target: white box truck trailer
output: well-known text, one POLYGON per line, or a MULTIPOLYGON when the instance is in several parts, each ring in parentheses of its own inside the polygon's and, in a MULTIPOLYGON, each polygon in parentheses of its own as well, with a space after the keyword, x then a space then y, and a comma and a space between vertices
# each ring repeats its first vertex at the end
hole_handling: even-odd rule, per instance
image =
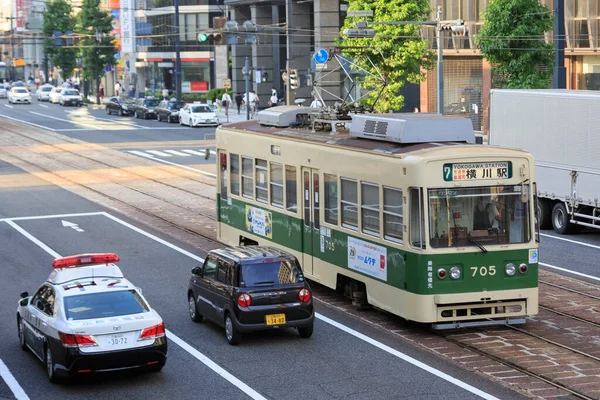
POLYGON ((581 226, 600 228, 600 92, 556 89, 534 90, 501 90, 493 89, 490 96, 489 131, 489 144, 525 149, 534 155, 536 168, 538 201, 538 217, 541 228, 552 228, 559 233, 566 234, 581 226))

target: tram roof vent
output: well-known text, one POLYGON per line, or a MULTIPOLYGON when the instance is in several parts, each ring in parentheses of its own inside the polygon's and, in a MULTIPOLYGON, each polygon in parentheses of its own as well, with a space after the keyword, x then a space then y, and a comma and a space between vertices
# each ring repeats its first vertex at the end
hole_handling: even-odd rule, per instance
POLYGON ((439 114, 427 113, 401 113, 397 114, 353 114, 350 132, 351 137, 372 139, 390 142, 401 143, 453 142, 464 142, 475 143, 475 135, 471 119, 458 116, 443 116, 439 114))
POLYGON ((262 125, 278 127, 287 127, 303 120, 307 121, 311 113, 315 111, 313 108, 300 106, 278 106, 265 109, 257 114, 259 123, 262 125))

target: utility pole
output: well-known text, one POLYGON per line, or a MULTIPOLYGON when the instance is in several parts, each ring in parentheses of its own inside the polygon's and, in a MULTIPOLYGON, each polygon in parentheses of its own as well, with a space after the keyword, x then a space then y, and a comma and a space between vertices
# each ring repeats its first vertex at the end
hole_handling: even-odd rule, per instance
POLYGON ((180 48, 179 9, 179 0, 174 0, 174 5, 175 11, 174 18, 175 30, 176 34, 175 43, 175 50, 176 56, 175 65, 176 87, 176 97, 177 101, 181 101, 182 97, 182 84, 181 80, 182 76, 181 65, 180 48))
POLYGON ((16 56, 14 45, 14 30, 13 21, 17 19, 16 17, 6 17, 6 21, 10 21, 10 38, 11 54, 10 77, 12 81, 16 80, 14 64, 15 64, 14 58, 15 60, 16 56))
POLYGON ((553 87, 559 89, 566 89, 566 70, 564 64, 565 54, 564 56, 565 43, 566 37, 565 37, 564 14, 564 0, 554 0, 555 20, 554 36, 555 54, 555 65, 553 73, 553 87))
POLYGON ((250 120, 250 100, 249 96, 250 86, 250 75, 251 73, 249 61, 249 57, 245 56, 245 77, 246 107, 246 116, 247 120, 250 120))
POLYGON ((293 91, 290 89, 289 78, 291 70, 293 67, 293 60, 294 56, 293 47, 293 37, 290 31, 290 27, 293 26, 293 4, 291 0, 286 0, 286 32, 287 44, 286 48, 287 52, 286 57, 286 75, 288 78, 286 83, 286 105, 293 105, 293 91))
POLYGON ((443 61, 443 47, 442 32, 440 24, 442 16, 442 7, 438 5, 436 16, 436 23, 437 45, 437 112, 443 116, 444 110, 444 92, 443 94, 444 86, 443 61))

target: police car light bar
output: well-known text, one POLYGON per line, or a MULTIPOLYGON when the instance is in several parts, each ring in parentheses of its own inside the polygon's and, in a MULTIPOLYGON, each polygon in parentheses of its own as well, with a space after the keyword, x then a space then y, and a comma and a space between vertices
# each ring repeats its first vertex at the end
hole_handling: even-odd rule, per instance
POLYGON ((89 265, 96 264, 106 264, 110 263, 119 262, 120 260, 119 256, 113 253, 106 253, 104 254, 84 254, 55 259, 52 264, 52 267, 55 269, 72 267, 89 265))

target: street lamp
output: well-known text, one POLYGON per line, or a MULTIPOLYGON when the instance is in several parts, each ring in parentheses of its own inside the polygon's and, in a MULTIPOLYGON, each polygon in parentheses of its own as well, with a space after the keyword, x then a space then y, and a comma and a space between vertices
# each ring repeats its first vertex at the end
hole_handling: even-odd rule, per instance
POLYGON ((14 17, 5 17, 6 21, 10 21, 10 37, 11 55, 10 57, 11 61, 10 76, 11 74, 10 79, 14 81, 15 79, 14 59, 16 56, 14 46, 14 39, 13 37, 14 33, 13 20, 15 20, 18 18, 14 17))

